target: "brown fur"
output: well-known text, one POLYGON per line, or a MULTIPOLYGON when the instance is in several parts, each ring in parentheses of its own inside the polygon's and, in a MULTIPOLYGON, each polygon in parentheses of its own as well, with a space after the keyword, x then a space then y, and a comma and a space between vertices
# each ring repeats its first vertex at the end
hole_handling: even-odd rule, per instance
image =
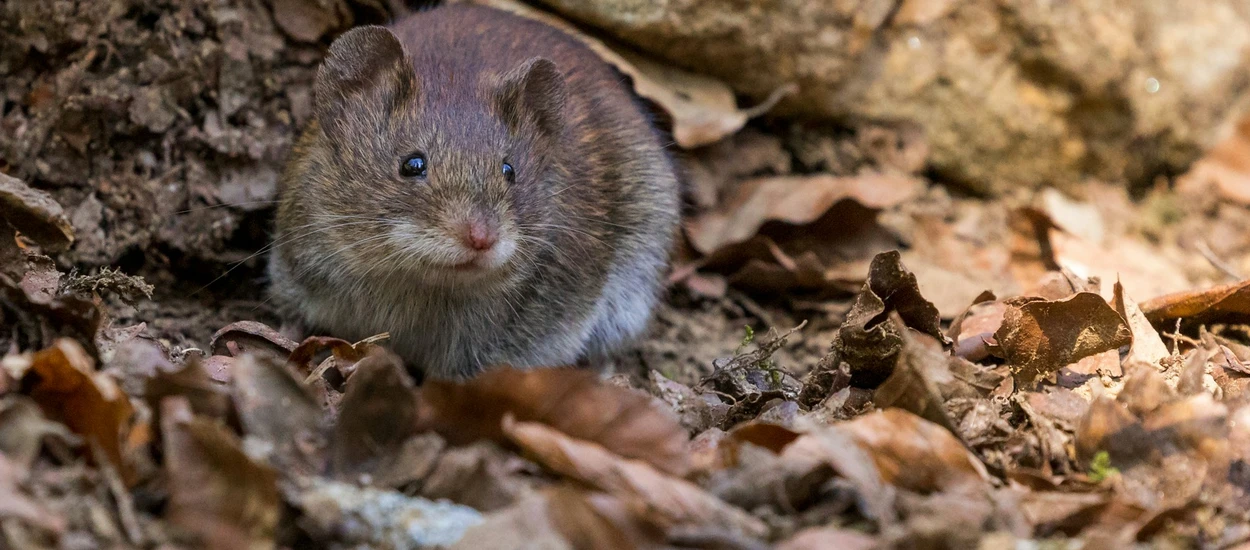
POLYGON ((271 270, 274 297, 287 317, 349 339, 390 331, 394 347, 414 366, 436 377, 467 377, 490 365, 553 366, 610 354, 642 331, 655 301, 678 219, 677 182, 659 138, 617 73, 582 44, 552 27, 487 8, 453 5, 409 16, 387 29, 368 27, 351 30, 333 44, 315 85, 315 119, 300 139, 283 178, 271 270), (467 219, 497 223, 517 247, 509 262, 489 272, 465 275, 444 264, 459 253, 447 238, 467 219), (417 150, 428 157, 428 177, 418 183, 398 175, 400 159, 417 150), (509 184, 498 168, 505 160, 515 168, 516 182, 509 184))

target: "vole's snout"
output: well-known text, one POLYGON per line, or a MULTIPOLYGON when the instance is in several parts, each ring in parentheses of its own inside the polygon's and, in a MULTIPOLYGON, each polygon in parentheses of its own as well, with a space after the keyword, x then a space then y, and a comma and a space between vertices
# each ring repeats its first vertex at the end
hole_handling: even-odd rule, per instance
POLYGON ((463 223, 459 230, 459 238, 466 248, 480 252, 489 251, 499 241, 499 231, 498 224, 490 221, 475 219, 463 223))

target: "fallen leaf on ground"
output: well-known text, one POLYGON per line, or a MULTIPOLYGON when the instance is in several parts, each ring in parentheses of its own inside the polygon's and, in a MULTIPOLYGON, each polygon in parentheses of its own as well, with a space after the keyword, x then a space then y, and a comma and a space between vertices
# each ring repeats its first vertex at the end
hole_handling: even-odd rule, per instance
POLYGON ((67 249, 74 241, 73 227, 60 204, 48 193, 32 188, 19 179, 0 173, 0 219, 10 224, 19 232, 32 240, 48 252, 57 252, 67 249))
POLYGON ((858 444, 855 437, 846 431, 836 428, 838 424, 833 426, 803 435, 785 447, 781 455, 782 460, 788 469, 799 473, 803 478, 823 466, 828 467, 848 481, 855 490, 859 509, 864 516, 876 522, 883 527, 897 523, 899 518, 896 507, 897 489, 884 480, 872 453, 858 444))
POLYGON ((1141 304, 1141 309, 1152 323, 1160 324, 1173 319, 1189 319, 1199 317, 1204 321, 1226 320, 1230 318, 1244 318, 1250 315, 1250 280, 1239 282, 1196 291, 1181 292, 1151 299, 1141 304))
POLYGON ((78 446, 83 441, 70 431, 61 423, 48 420, 34 401, 24 396, 13 395, 0 399, 0 454, 8 458, 13 466, 18 467, 25 471, 29 469, 45 445, 45 441, 54 440, 65 446, 78 446))
POLYGON ((1159 365, 1163 359, 1171 356, 1171 352, 1167 348, 1159 334, 1150 323, 1137 303, 1125 295, 1123 286, 1118 281, 1114 286, 1113 306, 1119 315, 1126 320, 1132 336, 1132 342, 1129 354, 1123 361, 1127 362, 1139 361, 1151 365, 1159 365))
POLYGON ((674 527, 720 527, 738 535, 759 538, 767 532, 764 524, 741 510, 727 504, 690 482, 665 474, 646 462, 617 456, 597 443, 575 439, 543 424, 531 422, 516 422, 508 420, 504 427, 505 433, 527 453, 553 472, 592 486, 619 498, 640 500, 662 519, 674 527))
POLYGON ((162 436, 170 496, 168 514, 171 522, 199 536, 209 548, 272 548, 281 509, 276 472, 268 466, 253 462, 242 450, 238 439, 223 426, 215 421, 192 417, 189 404, 184 398, 171 397, 162 402, 162 436))
POLYGON ((213 355, 221 355, 237 357, 247 352, 270 353, 282 357, 288 357, 298 345, 274 329, 262 323, 251 321, 238 321, 219 329, 212 337, 210 345, 213 355))
POLYGON ((960 433, 945 408, 946 399, 940 386, 953 386, 957 381, 949 368, 949 356, 941 351, 941 345, 931 340, 929 344, 918 340, 928 336, 910 334, 898 314, 892 314, 888 322, 894 324, 897 332, 902 338, 902 345, 896 356, 896 362, 890 375, 875 391, 873 399, 875 406, 883 409, 893 407, 905 410, 944 427, 958 437, 960 433))
POLYGON ((266 444, 270 462, 276 467, 287 472, 311 474, 324 472, 326 461, 327 430, 321 408, 304 387, 287 368, 283 360, 269 354, 257 355, 248 353, 238 358, 233 385, 233 398, 245 435, 266 444))
POLYGON ((585 370, 496 368, 466 382, 430 380, 423 385, 418 396, 420 429, 434 429, 455 445, 482 439, 504 441, 501 422, 507 414, 523 422, 542 422, 572 437, 593 441, 621 456, 645 461, 666 472, 682 476, 689 468, 686 446, 688 436, 671 412, 657 407, 649 396, 640 392, 601 384, 594 373, 585 370))
POLYGON ((848 434, 871 455, 884 481, 908 490, 926 493, 938 491, 958 491, 982 488, 988 479, 984 465, 947 429, 900 409, 885 409, 830 427, 848 434))
POLYGON ((133 482, 133 471, 123 457, 123 442, 131 428, 130 423, 134 410, 128 398, 121 392, 114 379, 95 371, 92 360, 77 342, 67 339, 58 339, 52 347, 39 352, 33 356, 25 378, 30 385, 29 395, 52 418, 63 423, 86 440, 97 445, 105 456, 95 458, 107 460, 121 471, 127 482, 133 482))
POLYGON ((1130 330, 1118 313, 1097 294, 1082 292, 1063 300, 1052 301, 1033 298, 1020 298, 1009 300, 1003 324, 996 334, 997 341, 1020 386, 1030 388, 1039 380, 1065 366, 1097 354, 1116 349, 1131 342, 1130 330))
POLYGON ((848 364, 852 384, 858 387, 871 388, 878 386, 892 374, 896 356, 903 345, 902 327, 928 335, 941 342, 947 341, 941 330, 941 317, 935 306, 921 295, 916 277, 901 264, 901 256, 896 250, 879 254, 873 258, 867 279, 836 335, 830 352, 813 369, 805 381, 800 402, 811 405, 824 399, 830 392, 833 379, 843 363, 848 364), (901 326, 887 321, 891 313, 896 313, 901 321, 901 326))
POLYGON ((346 392, 341 402, 336 424, 333 429, 329 444, 330 467, 333 474, 344 480, 353 480, 364 474, 384 486, 391 485, 388 479, 378 479, 378 474, 391 469, 391 463, 404 456, 400 452, 405 443, 416 434, 417 406, 413 385, 397 357, 390 354, 377 353, 359 361, 356 372, 348 382, 346 392))
POLYGON ((696 250, 703 254, 710 254, 726 247, 745 242, 758 233, 767 222, 782 222, 793 225, 802 225, 815 222, 839 201, 852 200, 870 209, 880 209, 899 204, 917 195, 925 187, 922 181, 906 176, 881 174, 840 177, 826 175, 773 177, 750 180, 742 183, 733 197, 718 210, 699 216, 686 225, 687 234, 696 250))

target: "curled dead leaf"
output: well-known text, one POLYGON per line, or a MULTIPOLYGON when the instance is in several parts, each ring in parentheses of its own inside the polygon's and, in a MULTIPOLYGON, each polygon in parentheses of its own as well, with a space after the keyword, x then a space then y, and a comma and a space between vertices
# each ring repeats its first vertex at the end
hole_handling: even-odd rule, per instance
POLYGON ((30 187, 19 179, 0 173, 0 219, 10 224, 19 232, 32 240, 48 252, 59 252, 68 248, 74 241, 74 233, 72 225, 58 202, 48 193, 30 187))
MULTIPOLYGON (((403 456, 401 450, 407 441, 416 434, 417 404, 412 382, 403 369, 398 358, 390 354, 376 353, 359 361, 357 371, 349 381, 330 440, 329 450, 331 471, 342 479, 354 479, 363 474, 375 478, 393 462, 403 456)), ((382 478, 379 483, 389 484, 382 478)))
POLYGON ((92 360, 77 342, 67 339, 58 339, 52 347, 38 352, 31 358, 30 367, 25 376, 25 383, 30 384, 29 396, 53 419, 63 423, 73 431, 102 451, 104 456, 96 456, 96 460, 105 460, 117 467, 128 482, 134 482, 133 471, 124 457, 123 443, 132 428, 131 421, 134 410, 127 396, 123 394, 114 380, 106 374, 96 372, 92 360))
POLYGON ((799 401, 811 405, 824 399, 831 392, 833 381, 844 363, 849 369, 852 385, 863 388, 873 388, 885 381, 893 372, 897 356, 903 345, 902 330, 914 330, 945 343, 946 338, 942 331, 940 314, 934 305, 922 296, 915 276, 902 264, 900 252, 892 251, 879 254, 873 258, 867 279, 836 335, 830 351, 807 376, 799 401), (890 316, 896 314, 900 323, 887 322, 890 316))
POLYGON ((220 329, 214 334, 210 342, 210 348, 214 355, 239 356, 247 352, 270 353, 280 357, 288 357, 297 346, 297 344, 274 329, 262 323, 251 321, 238 321, 220 329))
POLYGON ((162 432, 170 496, 168 515, 171 522, 199 536, 208 547, 261 549, 274 547, 274 538, 280 511, 280 503, 276 472, 267 466, 253 462, 242 450, 238 439, 218 422, 191 416, 189 403, 182 397, 170 397, 162 402, 162 432))
POLYGON ((909 490, 921 492, 979 490, 984 487, 989 477, 983 464, 947 429, 900 409, 885 409, 831 427, 847 434, 871 455, 884 481, 909 490))
POLYGON ((284 471, 308 474, 324 472, 326 460, 327 431, 321 408, 300 382, 296 380, 283 361, 271 355, 256 355, 248 353, 236 359, 233 386, 233 399, 245 434, 265 443, 268 447, 270 463, 284 471))
POLYGON ((643 502, 666 523, 675 527, 710 527, 723 528, 736 535, 759 538, 766 534, 766 527, 761 521, 726 503, 686 480, 666 474, 644 461, 618 456, 596 443, 573 438, 544 424, 532 422, 517 422, 509 418, 504 422, 503 431, 528 454, 551 471, 596 488, 616 497, 643 502))
POLYGON ((996 339, 1020 386, 1031 387, 1040 379, 1072 363, 1131 343, 1131 333, 1123 318, 1096 293, 1080 292, 1066 299, 1053 301, 1034 298, 1020 298, 1008 300, 1003 324, 996 334, 996 339))
POLYGON ((1226 321, 1250 317, 1250 280, 1239 282, 1196 291, 1181 292, 1158 297, 1142 303, 1140 307, 1150 321, 1157 324, 1173 319, 1188 319, 1198 317, 1205 321, 1221 320, 1226 321))
POLYGON ((656 407, 650 396, 636 391, 601 384, 594 373, 585 370, 557 369, 520 370, 509 368, 497 368, 466 382, 430 380, 419 391, 419 427, 437 431, 455 445, 481 439, 504 441, 500 423, 507 414, 520 421, 544 423, 573 437, 594 442, 621 456, 645 461, 666 472, 682 476, 689 468, 686 432, 669 411, 656 407))
POLYGON ((730 246, 745 242, 758 233, 766 222, 780 222, 793 225, 802 225, 815 222, 839 201, 851 200, 871 209, 881 209, 899 204, 919 194, 925 188, 922 181, 906 176, 886 174, 870 174, 852 177, 839 177, 828 175, 772 177, 746 181, 739 186, 734 197, 719 209, 696 218, 688 223, 686 231, 692 245, 702 254, 709 254, 730 246))

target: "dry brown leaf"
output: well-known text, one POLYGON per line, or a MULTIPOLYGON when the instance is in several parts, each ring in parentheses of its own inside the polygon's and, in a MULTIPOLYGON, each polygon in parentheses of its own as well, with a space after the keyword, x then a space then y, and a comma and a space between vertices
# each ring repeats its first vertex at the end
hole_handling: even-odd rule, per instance
POLYGON ((131 429, 130 421, 134 411, 130 402, 111 377, 95 371, 92 360, 77 342, 67 339, 58 339, 53 346, 34 355, 25 378, 30 385, 29 394, 51 418, 61 422, 88 441, 94 443, 104 454, 103 458, 118 468, 128 482, 134 482, 133 472, 128 462, 124 460, 123 443, 131 429))
POLYGON ((241 548, 256 549, 273 548, 275 533, 280 513, 280 503, 276 472, 267 466, 253 462, 242 450, 238 439, 223 426, 215 421, 192 417, 189 404, 182 397, 169 397, 162 404, 162 432, 170 497, 167 514, 171 522, 197 535, 209 548, 241 548))
POLYGON ((1198 317, 1205 321, 1216 320, 1226 320, 1230 317, 1243 318, 1250 315, 1250 280, 1239 282, 1196 291, 1181 292, 1151 299, 1141 304, 1141 309, 1150 321, 1157 324, 1174 319, 1186 319, 1198 317))
POLYGON ((709 254, 729 246, 746 242, 768 222, 782 222, 793 225, 802 225, 815 222, 839 201, 852 200, 869 209, 882 209, 899 204, 918 195, 924 188, 924 182, 908 176, 888 174, 867 174, 853 177, 838 177, 830 175, 787 176, 753 179, 740 184, 734 197, 727 201, 721 208, 695 218, 687 224, 686 231, 692 245, 702 254, 709 254))
POLYGON ((498 367, 466 382, 431 380, 422 385, 419 395, 419 427, 437 431, 455 445, 482 439, 504 440, 501 423, 506 414, 525 422, 542 422, 573 437, 593 441, 622 456, 645 461, 666 472, 681 475, 688 471, 687 434, 669 410, 657 407, 650 396, 636 391, 601 384, 592 371, 567 369, 542 369, 524 370, 498 367))
POLYGON ((331 473, 345 480, 353 480, 364 474, 369 474, 370 479, 382 485, 391 485, 391 476, 376 475, 389 469, 392 463, 403 456, 400 451, 408 440, 416 434, 417 406, 413 385, 397 357, 388 353, 375 353, 357 362, 357 372, 350 378, 330 440, 329 451, 331 473))
POLYGON ((980 490, 989 478, 983 464, 947 429, 900 409, 885 409, 830 427, 847 434, 871 455, 884 481, 902 488, 923 493, 950 491, 980 490))
POLYGON ((219 329, 213 336, 210 342, 210 348, 214 355, 239 356, 247 352, 270 353, 280 357, 288 357, 296 347, 296 343, 265 324, 253 321, 239 321, 219 329))
POLYGON ((48 193, 30 187, 19 179, 0 173, 0 219, 10 224, 19 232, 32 240, 48 252, 57 252, 67 249, 74 241, 73 227, 59 203, 48 193))
POLYGON ((875 255, 869 269, 868 277, 839 330, 828 354, 811 371, 804 383, 799 401, 810 406, 824 399, 835 389, 832 385, 843 365, 847 365, 854 385, 863 389, 879 386, 893 373, 896 357, 903 345, 902 330, 914 330, 944 343, 940 315, 935 306, 921 295, 916 278, 902 263, 900 255, 896 250, 875 255), (886 322, 890 315, 897 315, 901 323, 886 322))
POLYGON ((742 129, 749 119, 767 112, 786 95, 794 91, 793 87, 781 87, 760 105, 747 109, 739 109, 733 90, 729 86, 714 78, 655 62, 623 48, 617 48, 584 33, 559 17, 533 8, 515 0, 459 0, 469 3, 489 6, 543 22, 562 30, 587 45, 604 60, 632 79, 634 90, 637 94, 656 103, 672 118, 672 134, 678 145, 687 150, 713 143, 742 129))
POLYGON ((1159 334, 1150 323, 1136 302, 1126 296, 1122 284, 1117 281, 1114 286, 1114 292, 1113 305, 1118 314, 1125 319, 1132 335, 1132 346, 1125 362, 1139 361, 1151 365, 1159 365, 1161 361, 1171 355, 1159 334))
POLYGON ((1032 298, 1019 298, 1006 301, 1009 307, 1005 314, 1003 324, 996 334, 997 341, 1020 386, 1031 387, 1039 380, 1065 366, 1090 356, 1119 348, 1132 342, 1130 330, 1118 313, 1097 294, 1082 292, 1063 300, 1051 301, 1032 298))
POLYGON ((941 345, 930 339, 931 345, 919 340, 928 336, 909 334, 898 314, 891 314, 890 322, 894 324, 903 341, 891 375, 875 390, 873 398, 874 404, 880 408, 896 407, 910 412, 946 428, 958 438, 960 433, 945 408, 946 400, 941 389, 942 385, 953 385, 956 380, 949 367, 949 356, 941 351, 941 345))
POLYGON ((410 458, 396 460, 391 470, 393 480, 403 481, 400 476, 420 480, 420 495, 432 499, 447 499, 485 512, 498 510, 512 505, 532 492, 536 481, 532 477, 535 465, 492 441, 479 441, 465 446, 446 448, 441 437, 433 433, 427 433, 410 440, 405 447, 422 453, 409 452, 410 458), (419 460, 436 453, 429 465, 419 460))
POLYGON ((513 505, 487 516, 484 522, 467 530, 462 538, 451 546, 451 550, 527 550, 532 549, 555 550, 575 550, 574 546, 556 526, 551 513, 548 496, 544 494, 534 494, 517 502, 513 505))
POLYGON ((326 459, 327 432, 321 408, 314 399, 287 368, 285 362, 272 354, 256 355, 247 353, 237 359, 233 391, 234 402, 245 434, 268 444, 271 464, 284 471, 306 474, 322 473, 325 469, 326 459))
POLYGON ((596 443, 575 439, 543 424, 532 422, 517 422, 507 419, 503 431, 527 453, 551 471, 594 487, 618 498, 643 501, 660 519, 674 527, 709 527, 722 528, 741 536, 760 538, 768 531, 763 523, 742 510, 729 505, 690 482, 665 474, 646 462, 617 456, 596 443))
POLYGON ((836 428, 838 425, 801 436, 784 449, 781 456, 790 469, 800 472, 813 471, 822 466, 830 467, 839 475, 848 480, 856 490, 861 513, 883 527, 895 524, 898 520, 896 505, 897 492, 895 487, 884 480, 871 452, 859 445, 853 435, 844 430, 836 428))

